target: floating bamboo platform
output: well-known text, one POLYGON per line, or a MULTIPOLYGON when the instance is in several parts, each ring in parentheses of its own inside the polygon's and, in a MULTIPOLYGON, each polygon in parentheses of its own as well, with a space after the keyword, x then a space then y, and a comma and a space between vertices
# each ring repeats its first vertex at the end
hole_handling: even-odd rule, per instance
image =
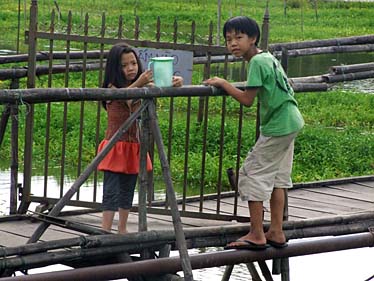
MULTIPOLYGON (((119 252, 137 253, 145 249, 162 250, 164 243, 170 243, 172 249, 176 249, 172 216, 147 213, 148 232, 138 233, 138 212, 131 212, 129 220, 129 234, 125 235, 106 234, 100 229, 101 213, 82 209, 73 211, 63 211, 58 218, 29 211, 26 215, 0 217, 0 246, 1 256, 7 257, 3 265, 16 269, 22 268, 29 263, 28 268, 60 263, 76 267, 101 264, 101 266, 114 266, 114 262, 110 259, 103 260, 97 257, 108 257, 108 252, 114 254, 119 252), (38 243, 26 244, 39 225, 43 221, 51 224, 41 237, 38 243), (97 252, 82 252, 87 245, 87 251, 95 249, 97 252), (18 263, 21 255, 23 266, 18 263), (58 254, 52 252, 60 250, 58 254)), ((243 257, 239 252, 228 258, 236 262, 246 262, 282 256, 279 251, 286 256, 297 255, 301 251, 308 252, 308 246, 301 247, 299 242, 293 243, 292 239, 321 236, 339 236, 349 234, 359 235, 347 244, 347 240, 337 241, 334 250, 374 246, 374 176, 360 177, 301 184, 297 184, 288 193, 288 219, 283 226, 290 243, 287 253, 273 249, 266 250, 259 256, 255 253, 243 257), (354 243, 359 240, 361 244, 354 243)), ((181 217, 188 248, 217 247, 217 252, 221 252, 221 247, 230 241, 236 239, 248 231, 249 223, 195 218, 181 217)), ((221 213, 231 213, 235 198, 229 194, 220 198, 221 213)), ((215 198, 204 201, 204 213, 215 213, 217 202, 215 198)), ((210 267, 202 257, 190 257, 193 268, 210 267)), ((247 203, 238 201, 238 216, 248 216, 247 203)), ((192 200, 185 205, 186 211, 195 211, 199 209, 199 203, 192 200)), ((180 262, 169 268, 172 263, 161 267, 158 272, 174 272, 180 262)), ((317 243, 309 253, 332 251, 317 243)), ((264 212, 265 228, 269 219, 268 203, 266 202, 264 212)), ((131 277, 131 266, 121 268, 121 273, 131 277)), ((231 264, 224 258, 217 258, 214 264, 231 264)), ((149 273, 155 270, 151 264, 163 259, 151 259, 149 273)), ((15 278, 21 280, 43 280, 41 279, 21 279, 31 277, 24 276, 15 278)), ((322 242, 335 245, 331 240, 322 242)), ((53 280, 62 280, 68 276, 62 275, 61 279, 53 280)), ((269 276, 266 280, 272 280, 269 276)))
MULTIPOLYGON (((322 218, 363 213, 369 211, 374 211, 374 178, 370 181, 361 181, 361 178, 355 178, 351 182, 333 181, 327 181, 311 184, 297 185, 288 192, 288 211, 289 221, 298 221, 308 219, 322 218)), ((25 244, 40 222, 35 213, 30 212, 27 216, 18 216, 0 217, 0 231, 1 235, 0 246, 5 247, 10 247, 19 246, 25 244)), ((50 226, 39 241, 48 241, 69 238, 78 237, 83 234, 78 231, 69 230, 69 226, 64 226, 64 223, 74 223, 100 229, 101 219, 101 213, 90 212, 86 213, 77 211, 78 215, 69 216, 69 212, 63 212, 64 215, 59 219, 55 219, 54 225, 50 226)), ((172 216, 153 214, 147 214, 148 230, 173 230, 172 216)), ((199 227, 231 225, 237 222, 228 222, 228 221, 182 217, 182 222, 184 229, 199 227)), ((221 198, 221 213, 225 214, 225 207, 227 215, 232 213, 232 207, 234 204, 234 197, 229 197, 221 198)), ((134 212, 130 213, 128 228, 130 233, 137 232, 138 226, 138 213, 134 212)), ((203 212, 215 214, 216 209, 216 200, 205 200, 203 212)), ((248 216, 248 210, 247 203, 239 201, 238 206, 238 216, 248 216)), ((196 212, 199 208, 199 202, 190 202, 186 204, 186 210, 196 212)), ((264 217, 265 222, 269 221, 270 215, 268 204, 266 202, 264 217)), ((116 233, 116 228, 117 217, 115 217, 113 233, 116 233)))

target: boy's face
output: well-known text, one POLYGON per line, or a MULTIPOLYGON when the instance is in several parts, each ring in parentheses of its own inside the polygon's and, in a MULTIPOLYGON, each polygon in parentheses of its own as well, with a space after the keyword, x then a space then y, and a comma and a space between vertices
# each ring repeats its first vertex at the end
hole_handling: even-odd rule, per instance
POLYGON ((230 53, 231 53, 236 57, 242 57, 246 58, 255 45, 256 38, 254 37, 248 37, 248 35, 244 33, 238 32, 234 31, 236 30, 232 30, 227 32, 225 38, 226 42, 226 46, 230 53))

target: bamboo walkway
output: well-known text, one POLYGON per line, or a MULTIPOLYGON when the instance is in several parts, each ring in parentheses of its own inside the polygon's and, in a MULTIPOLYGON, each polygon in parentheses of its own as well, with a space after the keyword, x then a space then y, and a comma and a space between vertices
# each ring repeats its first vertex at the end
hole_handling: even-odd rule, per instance
MULTIPOLYGON (((297 185, 288 192, 288 215, 289 221, 298 221, 308 219, 332 217, 336 216, 356 214, 367 212, 374 211, 374 180, 369 180, 361 181, 359 178, 354 181, 330 181, 318 183, 302 185, 297 185)), ((0 246, 5 247, 13 247, 26 244, 28 240, 34 232, 40 223, 40 221, 35 219, 35 215, 32 214, 25 217, 14 216, 0 217, 0 246)), ((48 241, 71 238, 82 236, 82 232, 66 227, 67 223, 71 223, 100 229, 101 217, 101 213, 83 213, 79 215, 69 216, 62 216, 54 220, 54 222, 41 237, 40 241, 48 241)), ((147 220, 148 230, 173 230, 172 217, 167 215, 147 214, 147 220)), ((229 225, 238 224, 237 222, 223 221, 182 217, 183 229, 200 227, 229 225)), ((234 205, 234 197, 226 197, 220 199, 220 214, 232 214, 232 210, 234 205)), ((138 226, 138 213, 130 213, 128 232, 137 232, 138 226)), ((205 213, 216 213, 217 200, 206 200, 203 205, 205 213)), ((248 216, 248 209, 246 203, 239 200, 237 213, 241 216, 248 216)), ((186 203, 186 211, 191 211, 198 212, 199 208, 199 202, 186 203)), ((269 220, 268 202, 265 205, 265 221, 269 220)), ((116 216, 113 228, 113 232, 115 232, 117 218, 116 216)))

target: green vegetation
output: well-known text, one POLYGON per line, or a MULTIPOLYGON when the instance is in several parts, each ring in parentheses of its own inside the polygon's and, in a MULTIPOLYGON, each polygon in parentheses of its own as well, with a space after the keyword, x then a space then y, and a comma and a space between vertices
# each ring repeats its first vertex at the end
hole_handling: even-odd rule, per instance
MULTIPOLYGON (((374 95, 335 90, 327 93, 300 93, 296 95, 306 122, 306 127, 300 134, 295 147, 294 181, 297 182, 373 174, 374 168, 374 95)), ((139 16, 141 29, 140 39, 155 39, 155 28, 157 16, 161 18, 161 41, 171 40, 173 32, 174 20, 178 19, 178 42, 190 42, 191 21, 196 21, 198 43, 206 43, 210 22, 216 25, 216 1, 202 0, 153 1, 147 0, 113 0, 109 6, 106 1, 80 0, 57 1, 60 13, 58 17, 56 30, 63 31, 66 24, 68 10, 73 11, 74 33, 82 33, 85 13, 89 13, 90 33, 96 35, 100 32, 102 12, 106 12, 107 36, 116 37, 119 14, 123 16, 125 26, 124 35, 133 39, 134 14, 139 16)), ((333 38, 369 34, 373 29, 372 12, 374 3, 366 3, 319 1, 317 11, 313 6, 314 1, 288 1, 287 16, 284 15, 283 1, 270 1, 270 43, 333 38)), ((209 116, 205 180, 207 186, 215 187, 218 177, 218 143, 221 121, 219 114, 221 109, 222 98, 211 98, 209 102, 210 108, 209 116)), ((175 98, 175 107, 179 112, 174 119, 173 141, 171 165, 173 178, 178 181, 182 180, 184 164, 185 119, 186 98, 175 98)), ((223 169, 235 166, 236 158, 237 119, 238 104, 228 97, 227 102, 227 116, 225 124, 225 139, 223 169)), ((0 5, 0 22, 4 30, 0 44, 1 48, 15 49, 18 1, 10 0, 1 0, 0 5)), ((202 127, 193 119, 191 123, 191 134, 189 160, 189 182, 196 187, 200 183, 202 148, 202 127)), ((85 102, 83 149, 83 160, 86 164, 95 156, 95 134, 97 103, 85 102)), ((261 22, 266 1, 227 0, 222 2, 222 19, 227 19, 230 15, 243 14, 249 15, 261 22)), ((45 120, 47 105, 35 105, 34 151, 35 171, 42 169, 44 162, 45 120)), ((50 160, 52 166, 58 166, 61 157, 62 119, 63 103, 52 103, 50 160)), ((66 163, 76 163, 79 131, 78 115, 80 110, 80 103, 71 103, 68 110, 66 163)), ((246 119, 243 129, 242 160, 254 141, 255 123, 255 108, 245 109, 246 119)), ((57 9, 51 0, 39 0, 39 29, 48 30, 51 9, 57 9)), ((163 135, 167 136, 169 99, 159 99, 157 104, 160 123, 163 135)), ((9 129, 0 150, 0 160, 9 159, 10 151, 9 129)), ((22 120, 28 109, 23 105, 19 118, 20 122, 20 158, 22 159, 24 124, 22 120)), ((97 72, 89 72, 87 76, 86 88, 99 86, 97 72)), ((81 87, 82 74, 70 74, 69 87, 81 87)), ((52 87, 64 87, 64 75, 56 75, 53 81, 52 87)), ((28 15, 23 7, 20 17, 22 33, 28 22, 28 15)), ((47 87, 47 77, 38 77, 37 87, 47 87)), ((102 113, 100 139, 102 139, 106 124, 105 113, 102 113)), ((193 75, 193 81, 196 85, 201 82, 201 70, 193 75)), ((198 98, 193 98, 193 118, 196 118, 198 98)), ((9 167, 9 161, 0 163, 0 169, 9 167)), ((0 82, 0 87, 9 87, 9 81, 0 82)), ((227 178, 223 175, 224 184, 227 188, 227 178)), ((160 169, 156 160, 156 171, 160 169)), ((21 45, 21 50, 25 50, 26 46, 21 45)), ((23 79, 20 87, 25 87, 23 79)))
MULTIPOLYGON (((209 32, 209 24, 212 23, 214 36, 217 32, 217 1, 211 0, 113 0, 109 2, 101 0, 38 0, 39 15, 38 20, 40 30, 48 30, 51 18, 50 13, 54 9, 56 13, 56 31, 65 31, 69 10, 72 14, 73 33, 83 34, 85 17, 87 12, 89 16, 89 34, 94 35, 100 34, 103 13, 105 13, 106 31, 106 36, 117 37, 119 15, 123 17, 124 27, 123 35, 128 38, 133 38, 135 17, 139 16, 140 28, 140 39, 155 39, 157 16, 161 22, 161 41, 171 40, 174 28, 174 20, 178 21, 178 42, 190 42, 191 26, 193 20, 196 24, 196 31, 197 43, 206 43, 209 32)), ((257 0, 226 0, 222 1, 221 14, 222 22, 231 16, 242 14, 251 16, 261 23, 267 1, 269 3, 270 23, 271 27, 270 38, 270 43, 299 41, 315 39, 323 39, 370 34, 374 28, 374 21, 372 20, 373 2, 366 3, 335 1, 288 0, 285 13, 284 6, 284 1, 278 0, 273 1, 257 0), (313 4, 317 2, 317 8, 313 4)), ((18 1, 12 0, 1 0, 0 5, 0 22, 2 29, 1 41, 2 49, 6 48, 15 50, 17 37, 18 15, 18 1)), ((23 43, 24 30, 28 28, 30 0, 21 0, 20 24, 21 50, 25 51, 26 47, 23 43)))
MULTIPOLYGON (((374 169, 374 99, 374 95, 358 93, 348 93, 341 91, 333 91, 325 93, 300 93, 296 95, 306 122, 306 127, 300 134, 295 146, 295 158, 293 178, 295 182, 301 182, 372 174, 374 169)), ((211 98, 210 103, 212 107, 209 118, 207 140, 206 170, 205 175, 206 186, 215 187, 218 178, 219 140, 221 119, 219 115, 222 98, 211 98)), ((174 119, 171 166, 173 178, 177 181, 183 181, 185 130, 185 98, 175 98, 177 111, 174 119)), ((191 124, 189 162, 189 181, 191 185, 197 187, 200 181, 201 172, 202 144, 202 127, 196 121, 198 98, 194 98, 191 124)), ((236 160, 237 118, 238 104, 228 97, 227 102, 227 116, 225 124, 225 136, 223 168, 235 167, 236 160)), ((95 150, 95 133, 97 104, 93 102, 86 102, 85 106, 83 150, 83 163, 89 163, 94 156, 95 150)), ((52 106, 50 143, 51 147, 49 158, 52 166, 58 165, 61 157, 62 121, 63 103, 54 103, 52 106)), ((66 163, 75 163, 78 156, 78 146, 79 124, 77 115, 80 109, 80 103, 71 103, 68 112, 66 159, 66 163)), ((46 105, 40 104, 35 108, 34 151, 35 169, 41 171, 44 163, 45 121, 46 105)), ((255 108, 245 109, 246 116, 243 129, 242 160, 254 142, 255 122, 255 108)), ((168 115, 168 99, 158 99, 158 110, 160 126, 164 136, 165 145, 167 145, 168 115)), ((9 158, 10 138, 7 134, 0 152, 1 159, 9 158)), ((103 112, 101 120, 101 129, 105 127, 105 115, 103 112)), ((27 107, 21 107, 20 121, 26 112, 27 107)), ((159 161, 155 161, 156 171, 160 171, 159 161)), ((23 149, 23 138, 20 137, 20 149, 23 149)), ((225 174, 223 177, 224 185, 228 185, 225 174)), ((23 135, 23 123, 21 122, 20 134, 23 135)), ((99 139, 103 138, 103 129, 99 139)))

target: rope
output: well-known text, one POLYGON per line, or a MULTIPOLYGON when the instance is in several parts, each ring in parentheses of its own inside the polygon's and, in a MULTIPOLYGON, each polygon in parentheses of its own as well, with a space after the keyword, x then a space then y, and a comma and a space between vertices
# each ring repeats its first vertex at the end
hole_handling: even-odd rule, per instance
POLYGON ((0 255, 2 258, 0 260, 0 273, 4 271, 6 269, 6 265, 5 261, 6 259, 6 253, 5 248, 6 247, 2 246, 0 248, 1 252, 0 250, 0 255))
POLYGON ((71 98, 70 93, 70 89, 69 88, 65 88, 67 96, 70 98, 71 98))
MULTIPOLYGON (((16 103, 17 106, 25 106, 26 109, 24 114, 25 114, 26 117, 30 112, 31 108, 30 104, 24 101, 22 97, 22 92, 18 91, 15 91, 15 94, 18 95, 18 101, 16 103)), ((17 116, 16 114, 14 117, 17 121, 19 121, 18 117, 22 111, 19 111, 17 116)))
POLYGON ((79 241, 79 246, 82 248, 86 247, 86 246, 88 243, 88 241, 85 236, 79 236, 80 242, 79 241))

